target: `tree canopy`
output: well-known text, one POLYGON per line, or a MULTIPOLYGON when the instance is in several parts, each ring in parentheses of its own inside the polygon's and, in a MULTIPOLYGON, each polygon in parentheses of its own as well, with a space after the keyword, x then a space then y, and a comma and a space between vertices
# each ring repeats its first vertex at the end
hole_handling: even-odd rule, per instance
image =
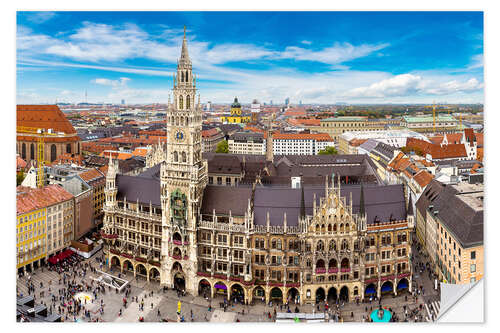
POLYGON ((228 144, 229 143, 225 140, 222 140, 222 141, 218 143, 216 149, 216 153, 229 153, 228 144))
POLYGON ((319 151, 318 154, 321 155, 334 155, 338 154, 338 153, 335 147, 332 146, 328 146, 324 149, 319 151))

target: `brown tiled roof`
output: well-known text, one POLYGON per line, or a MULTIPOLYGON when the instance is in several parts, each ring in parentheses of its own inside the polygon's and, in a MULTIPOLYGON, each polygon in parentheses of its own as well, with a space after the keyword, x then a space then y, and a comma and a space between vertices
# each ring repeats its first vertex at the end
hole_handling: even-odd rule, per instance
POLYGON ((421 188, 423 188, 429 184, 432 181, 433 177, 430 173, 424 170, 421 170, 419 173, 414 176, 414 180, 418 183, 421 188))
POLYGON ((202 137, 210 137, 218 134, 221 131, 217 128, 210 128, 212 129, 204 130, 202 132, 202 137))
POLYGON ((79 174, 79 177, 85 181, 85 182, 89 182, 100 178, 103 178, 105 175, 98 170, 100 169, 94 168, 79 174))
POLYGON ((34 189, 29 187, 19 186, 16 188, 17 196, 17 215, 22 214, 46 207, 65 201, 69 200, 74 197, 71 193, 67 192, 64 188, 57 184, 53 184, 44 187, 40 189, 36 188, 34 189))
POLYGON ((27 163, 27 162, 23 160, 20 156, 16 156, 16 165, 17 169, 24 168, 26 167, 27 163))
POLYGON ((462 138, 463 134, 461 133, 452 133, 448 134, 445 134, 448 142, 448 144, 459 144, 462 138))
POLYGON ((52 129, 56 132, 63 132, 66 134, 76 134, 75 130, 64 114, 57 105, 17 105, 17 126, 23 126, 37 128, 52 129))
POLYGON ((416 148, 421 150, 425 154, 431 154, 433 159, 440 159, 450 158, 467 157, 466 149, 464 144, 449 144, 442 147, 438 145, 434 144, 418 139, 409 137, 407 140, 406 147, 412 149, 416 148))
POLYGON ((353 139, 349 141, 349 145, 353 147, 359 147, 359 146, 369 140, 367 139, 353 139))
POLYGON ((476 139, 478 148, 481 147, 483 147, 484 143, 484 134, 482 133, 474 133, 474 135, 476 139))
POLYGON ((429 139, 432 143, 437 144, 441 144, 442 140, 443 142, 444 136, 435 136, 433 137, 429 137, 429 139))

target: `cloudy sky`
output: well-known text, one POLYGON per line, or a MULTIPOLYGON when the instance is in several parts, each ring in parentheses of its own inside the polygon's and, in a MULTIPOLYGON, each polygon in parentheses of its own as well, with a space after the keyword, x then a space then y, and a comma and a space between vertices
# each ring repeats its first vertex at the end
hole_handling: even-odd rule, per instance
POLYGON ((180 51, 184 24, 187 28, 188 46, 202 101, 229 103, 236 95, 242 103, 247 103, 256 98, 262 102, 282 103, 289 96, 292 103, 333 103, 337 102, 358 103, 477 103, 484 102, 483 47, 483 14, 479 12, 243 12, 17 12, 17 103, 83 102, 87 90, 88 102, 119 103, 122 98, 128 103, 165 103, 172 90, 172 77, 180 51))

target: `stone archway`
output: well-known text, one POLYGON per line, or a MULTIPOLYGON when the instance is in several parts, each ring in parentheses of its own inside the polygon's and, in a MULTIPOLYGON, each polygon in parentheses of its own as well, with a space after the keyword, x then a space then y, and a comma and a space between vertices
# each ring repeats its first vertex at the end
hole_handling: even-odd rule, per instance
POLYGON ((185 285, 186 287, 185 281, 185 277, 183 272, 181 271, 176 271, 173 273, 174 289, 180 291, 185 291, 185 285))
POLYGON ((365 297, 369 297, 374 296, 377 294, 376 285, 374 283, 370 283, 370 284, 366 286, 365 291, 365 297))
POLYGON ((231 300, 235 303, 240 302, 238 303, 245 304, 245 293, 244 289, 240 284, 236 283, 231 286, 231 291, 230 296, 231 294, 231 300))
POLYGON ((153 267, 149 269, 149 281, 160 281, 160 273, 158 269, 159 268, 153 267))
POLYGON ((252 292, 253 297, 252 298, 262 302, 265 303, 266 301, 266 296, 264 288, 260 286, 258 286, 254 288, 252 292))
POLYGON ((291 303, 297 304, 299 301, 299 292, 295 287, 294 289, 293 287, 288 290, 287 297, 288 302, 291 303))
POLYGON ((122 271, 127 273, 130 272, 133 274, 135 274, 135 270, 133 265, 130 260, 126 259, 122 262, 122 271))
POLYGON ((118 267, 121 271, 121 267, 122 267, 120 263, 120 259, 116 256, 112 256, 109 264, 112 271, 114 267, 118 267))
POLYGON ((381 294, 386 294, 393 293, 393 283, 390 281, 386 281, 382 284, 381 289, 381 294))
POLYGON ((316 303, 318 303, 324 301, 325 301, 326 297, 325 290, 321 287, 319 287, 316 291, 315 299, 316 303))
POLYGON ((340 290, 339 296, 339 300, 340 300, 347 303, 348 301, 349 303, 349 290, 347 286, 343 286, 340 290))
POLYGON ((138 277, 139 276, 145 278, 146 280, 148 276, 146 267, 143 264, 139 263, 140 264, 137 264, 135 269, 136 273, 136 277, 138 277))
POLYGON ((219 281, 214 284, 214 295, 217 296, 222 296, 227 297, 228 295, 228 290, 227 286, 224 282, 220 281, 219 281))
POLYGON ((328 294, 327 298, 329 303, 335 303, 337 301, 338 297, 338 293, 336 288, 334 287, 332 287, 328 289, 328 294))
POLYGON ((398 283, 397 286, 397 290, 398 292, 402 291, 406 291, 409 290, 409 284, 407 279, 406 278, 402 278, 398 283))
POLYGON ((282 290, 278 287, 275 287, 270 290, 270 298, 273 303, 280 304, 282 304, 283 300, 283 294, 282 290))
POLYGON ((203 279, 199 281, 198 288, 198 295, 203 297, 206 298, 211 298, 212 294, 212 289, 211 285, 209 281, 205 279, 203 279))

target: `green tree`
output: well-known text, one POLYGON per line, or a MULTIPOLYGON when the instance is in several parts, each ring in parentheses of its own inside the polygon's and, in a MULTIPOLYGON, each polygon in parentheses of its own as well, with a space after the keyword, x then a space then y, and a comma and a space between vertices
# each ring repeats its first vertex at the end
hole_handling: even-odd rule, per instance
POLYGON ((319 151, 318 154, 321 155, 334 155, 338 154, 338 153, 335 147, 332 146, 328 146, 324 149, 319 151))
POLYGON ((16 182, 17 186, 21 185, 21 184, 25 177, 24 173, 22 170, 16 174, 16 182))
POLYGON ((225 140, 222 141, 217 144, 216 151, 216 153, 229 153, 228 144, 229 143, 225 140))

